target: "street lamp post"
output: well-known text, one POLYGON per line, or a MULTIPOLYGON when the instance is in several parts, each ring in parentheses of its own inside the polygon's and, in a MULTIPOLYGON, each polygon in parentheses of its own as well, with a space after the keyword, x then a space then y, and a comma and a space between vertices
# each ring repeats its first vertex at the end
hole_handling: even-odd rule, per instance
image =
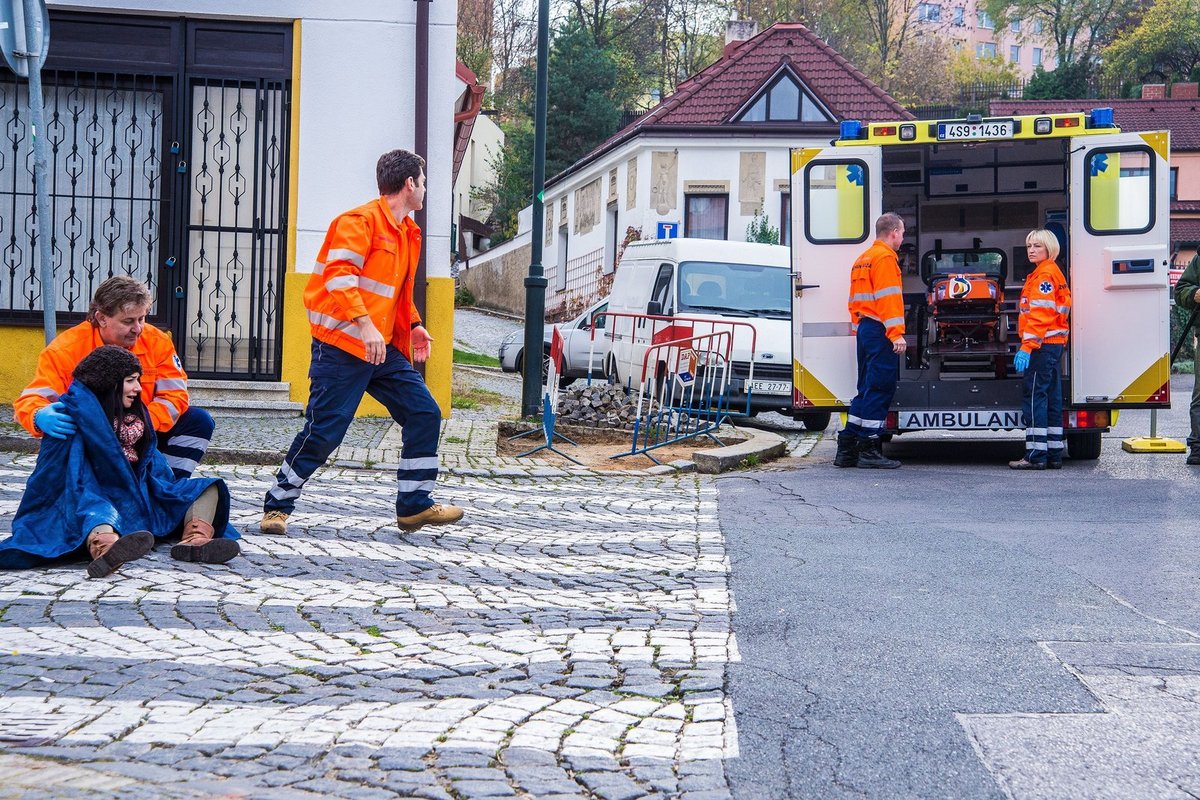
POLYGON ((537 60, 535 90, 535 122, 533 192, 531 240, 531 259, 528 275, 523 283, 526 287, 523 390, 522 395, 522 415, 528 417, 538 414, 544 339, 545 292, 548 283, 542 265, 545 217, 544 212, 545 148, 546 139, 548 38, 549 0, 539 0, 537 43, 537 60))

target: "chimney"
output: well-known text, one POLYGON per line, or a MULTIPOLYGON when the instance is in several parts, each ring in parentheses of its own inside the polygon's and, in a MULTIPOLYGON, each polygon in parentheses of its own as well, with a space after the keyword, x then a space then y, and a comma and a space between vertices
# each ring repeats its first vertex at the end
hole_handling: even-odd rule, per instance
POLYGON ((1166 98, 1166 84, 1143 84, 1142 89, 1141 99, 1146 100, 1160 100, 1166 98))
POLYGON ((726 40, 724 54, 728 55, 736 45, 757 35, 759 31, 757 22, 750 20, 728 20, 726 28, 726 40))
POLYGON ((1171 95, 1172 99, 1198 99, 1198 88, 1200 88, 1200 84, 1193 82, 1187 83, 1174 83, 1171 88, 1171 95))

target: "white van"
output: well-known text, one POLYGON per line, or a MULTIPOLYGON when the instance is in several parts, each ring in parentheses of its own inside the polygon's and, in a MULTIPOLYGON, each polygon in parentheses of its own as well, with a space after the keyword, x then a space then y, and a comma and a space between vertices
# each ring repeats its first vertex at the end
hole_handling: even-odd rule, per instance
MULTIPOLYGON (((784 246, 702 239, 681 238, 635 242, 627 246, 615 275, 607 311, 615 315, 608 325, 613 347, 606 360, 605 374, 636 389, 640 386, 642 361, 649 343, 649 336, 638 336, 632 320, 618 315, 633 314, 746 323, 754 328, 753 385, 748 387, 752 345, 749 330, 738 325, 734 329, 730 409, 745 410, 747 392, 750 388, 750 412, 779 411, 791 415, 793 407, 792 387, 790 250, 784 246)), ((805 426, 828 424, 828 414, 812 413, 805 426)))

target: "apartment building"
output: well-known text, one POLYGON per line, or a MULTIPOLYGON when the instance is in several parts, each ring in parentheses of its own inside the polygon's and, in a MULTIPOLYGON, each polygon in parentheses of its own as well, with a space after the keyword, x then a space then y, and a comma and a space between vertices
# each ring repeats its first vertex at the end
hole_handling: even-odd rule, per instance
POLYGON ((1000 57, 1016 65, 1020 76, 1026 78, 1032 75, 1038 66, 1051 71, 1057 66, 1053 40, 1041 19, 1015 20, 1003 25, 990 17, 978 0, 925 0, 914 7, 915 23, 920 30, 945 36, 955 50, 965 50, 978 58, 1000 57))

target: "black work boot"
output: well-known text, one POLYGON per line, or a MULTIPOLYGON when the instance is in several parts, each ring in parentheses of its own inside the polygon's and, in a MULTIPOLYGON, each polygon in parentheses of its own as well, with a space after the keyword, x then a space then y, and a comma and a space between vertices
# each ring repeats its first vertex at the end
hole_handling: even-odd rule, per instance
POLYGON ((882 442, 880 438, 860 439, 857 463, 858 468, 895 469, 901 466, 899 461, 885 457, 882 452, 882 442))
POLYGON ((834 460, 834 466, 843 468, 858 466, 859 439, 843 430, 838 433, 837 440, 837 451, 834 460))
POLYGON ((1200 465, 1200 445, 1192 447, 1186 461, 1187 465, 1200 465))

